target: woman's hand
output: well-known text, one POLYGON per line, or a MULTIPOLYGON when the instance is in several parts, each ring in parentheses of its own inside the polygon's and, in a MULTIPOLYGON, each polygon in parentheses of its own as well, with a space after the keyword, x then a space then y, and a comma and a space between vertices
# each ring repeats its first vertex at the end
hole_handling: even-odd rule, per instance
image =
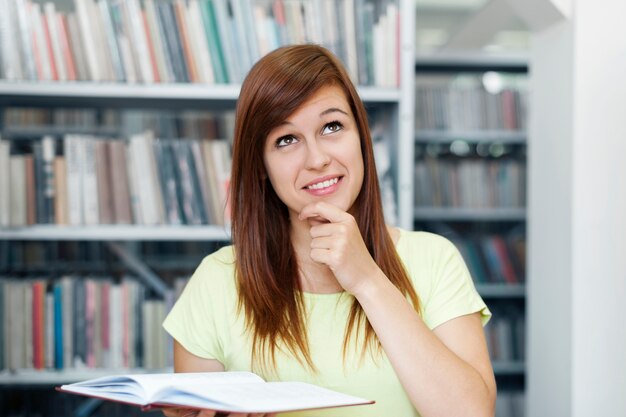
POLYGON ((277 417, 274 413, 270 414, 252 413, 254 414, 233 413, 227 414, 222 412, 218 412, 210 410, 202 410, 183 408, 163 408, 163 414, 167 417, 236 417, 277 417))
POLYGON ((305 206, 299 214, 301 220, 309 220, 312 225, 310 229, 311 241, 311 247, 310 256, 312 260, 327 265, 331 270, 342 287, 351 294, 356 295, 369 280, 382 272, 371 256, 364 242, 357 224, 353 216, 333 205, 325 202, 317 202, 305 206))

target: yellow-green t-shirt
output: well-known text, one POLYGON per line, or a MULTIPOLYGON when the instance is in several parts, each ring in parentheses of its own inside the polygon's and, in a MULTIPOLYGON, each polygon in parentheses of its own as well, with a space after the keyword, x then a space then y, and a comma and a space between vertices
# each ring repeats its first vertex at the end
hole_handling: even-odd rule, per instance
MULTIPOLYGON (((353 416, 357 417, 378 416, 418 416, 384 353, 361 357, 352 344, 344 361, 343 350, 344 331, 353 297, 346 292, 332 294, 303 293, 307 315, 306 322, 311 356, 318 373, 313 373, 288 354, 277 349, 275 374, 260 375, 267 380, 299 381, 312 383, 349 394, 377 401, 374 405, 357 406, 286 414, 280 416, 353 416)), ((251 369, 251 339, 246 331, 243 317, 237 313, 237 295, 234 274, 234 252, 231 246, 221 249, 205 258, 193 275, 163 324, 165 329, 190 352, 199 357, 219 360, 228 371, 260 371, 251 369)), ((410 232, 402 230, 396 248, 412 280, 421 304, 421 316, 428 327, 432 329, 453 318, 480 311, 484 325, 492 315, 476 291, 468 271, 457 249, 446 238, 426 232, 410 232)))

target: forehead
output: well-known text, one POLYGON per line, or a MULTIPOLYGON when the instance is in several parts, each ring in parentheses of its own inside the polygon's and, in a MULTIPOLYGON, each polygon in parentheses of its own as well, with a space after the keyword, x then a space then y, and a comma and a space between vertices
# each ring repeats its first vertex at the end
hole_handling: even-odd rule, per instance
POLYGON ((297 116, 301 111, 318 110, 324 111, 328 108, 335 107, 349 114, 351 113, 349 104, 345 93, 341 87, 334 85, 322 87, 314 93, 304 102, 290 115, 287 118, 287 120, 297 116))
POLYGON ((345 111, 349 110, 348 100, 345 93, 342 88, 336 85, 329 85, 321 88, 314 93, 303 103, 296 110, 294 114, 306 107, 325 106, 327 103, 340 104, 346 108, 341 110, 345 111))

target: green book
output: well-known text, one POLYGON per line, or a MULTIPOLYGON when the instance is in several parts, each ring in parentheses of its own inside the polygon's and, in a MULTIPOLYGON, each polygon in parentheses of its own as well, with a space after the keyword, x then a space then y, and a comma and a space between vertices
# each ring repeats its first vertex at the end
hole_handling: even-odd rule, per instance
POLYGON ((212 0, 205 0, 200 2, 201 6, 202 20, 205 31, 214 72, 216 83, 223 84, 229 83, 229 81, 223 49, 219 34, 215 12, 212 0))

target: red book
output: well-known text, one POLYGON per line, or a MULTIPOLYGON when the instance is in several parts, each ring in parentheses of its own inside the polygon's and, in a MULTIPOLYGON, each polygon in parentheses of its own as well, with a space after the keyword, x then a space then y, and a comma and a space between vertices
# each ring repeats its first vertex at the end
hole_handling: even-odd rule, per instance
POLYGON ((155 82, 160 82, 159 74, 156 61, 155 48, 151 35, 148 24, 146 12, 143 9, 141 13, 142 14, 142 18, 144 30, 146 34, 147 45, 150 57, 152 71, 153 73, 153 78, 155 82))
POLYGON ((96 298, 97 284, 94 280, 88 279, 85 283, 85 289, 86 293, 85 302, 85 314, 86 338, 87 350, 86 354, 87 362, 87 366, 94 369, 97 365, 96 363, 95 348, 94 344, 95 342, 95 337, 94 332, 95 328, 96 302, 96 298))
POLYGON ((67 80, 72 81, 76 80, 76 71, 74 59, 69 41, 68 29, 67 24, 67 19, 65 15, 59 14, 57 16, 58 21, 59 35, 61 45, 61 49, 66 68, 66 72, 67 80))
POLYGON ((189 80, 196 84, 199 80, 191 46, 191 41, 185 19, 185 15, 184 4, 178 0, 174 5, 176 18, 180 32, 180 36, 184 57, 187 64, 189 80))
POLYGON ((24 156, 25 166, 26 189, 27 209, 27 224, 32 225, 36 223, 36 195, 35 174, 34 159, 32 154, 28 154, 24 156))
POLYGON ((42 28, 45 39, 45 43, 44 47, 48 57, 48 61, 50 64, 51 74, 52 80, 58 81, 59 79, 58 72, 56 66, 52 44, 52 39, 50 33, 50 29, 45 15, 41 15, 42 28))
POLYGON ((515 284, 520 283, 516 276, 512 263, 509 256, 506 245, 502 237, 498 236, 494 236, 491 240, 492 244, 495 249, 499 259, 502 273, 505 279, 508 284, 515 284))
POLYGON ((101 300, 101 345, 104 351, 108 351, 110 348, 110 338, 109 329, 110 323, 109 310, 110 304, 109 300, 110 288, 110 282, 106 281, 103 281, 100 288, 101 300))
POLYGON ((33 367, 36 369, 41 369, 45 368, 45 320, 44 316, 45 306, 45 281, 37 280, 32 285, 33 293, 33 297, 32 301, 33 305, 33 324, 32 328, 33 332, 33 367))

